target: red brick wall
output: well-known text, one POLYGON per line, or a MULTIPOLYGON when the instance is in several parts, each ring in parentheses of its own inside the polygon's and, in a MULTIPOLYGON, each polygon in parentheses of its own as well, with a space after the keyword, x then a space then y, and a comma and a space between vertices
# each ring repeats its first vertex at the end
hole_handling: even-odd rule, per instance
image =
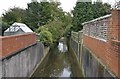
POLYGON ((112 17, 110 22, 112 22, 107 25, 109 25, 108 32, 109 36, 109 40, 119 40, 120 42, 120 10, 113 10, 112 13, 112 17))
POLYGON ((109 20, 108 25, 108 40, 106 42, 104 41, 99 40, 91 37, 89 36, 84 35, 83 37, 83 41, 84 45, 94 53, 107 67, 107 68, 113 72, 116 76, 120 77, 120 69, 119 71, 120 67, 120 10, 113 10, 112 13, 112 17, 107 20, 109 20))
POLYGON ((108 45, 109 45, 108 42, 105 42, 91 37, 84 35, 83 38, 84 41, 83 42, 86 47, 92 51, 92 54, 93 52, 96 56, 97 57, 102 61, 103 64, 104 62, 104 66, 105 64, 108 68, 110 70, 115 74, 118 76, 118 59, 120 56, 118 58, 118 54, 116 52, 115 54, 115 50, 113 53, 112 49, 110 52, 110 49, 108 45))
POLYGON ((1 45, 2 47, 1 46, 2 50, 0 50, 1 53, 2 51, 2 56, 0 53, 0 57, 4 57, 13 53, 19 50, 29 46, 36 43, 36 37, 35 33, 31 33, 27 34, 16 35, 10 36, 4 36, 0 38, 1 40, 0 41, 2 41, 2 46, 0 43, 0 47, 1 45))

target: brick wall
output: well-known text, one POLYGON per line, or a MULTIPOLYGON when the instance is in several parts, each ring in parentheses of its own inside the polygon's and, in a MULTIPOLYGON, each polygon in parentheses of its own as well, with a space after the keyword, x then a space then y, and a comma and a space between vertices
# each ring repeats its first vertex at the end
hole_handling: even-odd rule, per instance
POLYGON ((108 33, 107 31, 108 35, 108 40, 106 42, 101 40, 99 40, 95 38, 88 36, 84 35, 83 38, 83 44, 95 54, 104 64, 104 66, 105 64, 107 68, 111 71, 117 76, 120 77, 120 69, 119 71, 120 65, 120 10, 113 10, 112 13, 112 17, 107 20, 109 20, 108 25, 108 33))
POLYGON ((120 56, 118 58, 118 54, 114 52, 111 52, 109 46, 108 47, 109 44, 108 43, 94 38, 84 35, 83 38, 84 41, 83 42, 85 46, 89 49, 101 60, 104 65, 107 65, 105 66, 115 74, 118 76, 118 59, 120 56))
POLYGON ((36 43, 36 37, 35 33, 30 33, 28 34, 23 34, 19 35, 7 36, 0 37, 0 43, 2 40, 2 43, 0 45, 1 47, 0 48, 2 48, 2 50, 0 50, 1 53, 2 51, 2 54, 0 54, 0 58, 3 57, 4 57, 11 54, 15 53, 15 52, 20 50, 31 45, 36 43))
MULTIPOLYGON (((111 23, 107 24, 109 25, 108 32, 109 38, 108 43, 109 41, 109 47, 108 45, 109 49, 109 52, 116 54, 116 58, 118 58, 118 62, 117 60, 118 66, 117 64, 118 68, 118 74, 120 78, 120 10, 113 10, 112 13, 111 23)), ((115 61, 115 60, 114 59, 114 61, 115 61)))
POLYGON ((107 24, 109 25, 108 32, 109 36, 109 40, 119 40, 120 42, 120 10, 113 10, 112 13, 112 18, 110 20, 111 23, 107 24))

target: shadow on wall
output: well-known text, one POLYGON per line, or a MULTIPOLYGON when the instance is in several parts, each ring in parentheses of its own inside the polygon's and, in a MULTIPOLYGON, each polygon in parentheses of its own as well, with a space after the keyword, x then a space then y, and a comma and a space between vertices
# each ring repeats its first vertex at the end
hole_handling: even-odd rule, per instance
POLYGON ((86 77, 112 77, 112 76, 109 72, 97 59, 97 58, 94 57, 88 49, 84 46, 82 46, 82 64, 84 71, 86 77))
POLYGON ((81 60, 81 64, 80 64, 82 67, 82 69, 84 73, 85 77, 113 77, 110 73, 110 71, 109 71, 99 62, 97 58, 93 56, 89 50, 84 46, 83 45, 81 51, 80 48, 79 49, 80 52, 76 51, 78 50, 78 47, 82 47, 80 46, 76 46, 79 44, 77 43, 73 40, 71 38, 70 44, 74 52, 75 52, 78 59, 81 60))

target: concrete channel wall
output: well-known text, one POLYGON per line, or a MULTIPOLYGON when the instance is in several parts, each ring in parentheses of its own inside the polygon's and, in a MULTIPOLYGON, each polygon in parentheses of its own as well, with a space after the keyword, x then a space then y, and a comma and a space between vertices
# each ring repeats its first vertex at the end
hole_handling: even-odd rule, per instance
POLYGON ((40 61, 43 56, 43 50, 44 48, 42 44, 40 43, 36 43, 38 44, 35 44, 27 48, 22 51, 21 51, 17 54, 6 58, 2 60, 2 76, 5 77, 28 77, 32 72, 36 66, 40 61))
MULTIPOLYGON (((70 43, 71 48, 72 48, 76 55, 82 68, 82 70, 84 74, 85 77, 115 77, 112 73, 99 59, 100 58, 96 58, 98 57, 94 55, 92 51, 88 49, 85 45, 84 46, 82 42, 83 40, 82 38, 79 42, 75 42, 78 41, 71 36, 70 43)), ((74 33, 71 34, 74 36, 76 36, 77 35, 78 37, 77 33, 76 35, 74 35, 74 33)))
POLYGON ((42 43, 38 42, 37 43, 35 39, 36 39, 34 32, 33 34, 18 35, 7 37, 7 39, 4 38, 6 37, 1 37, 5 39, 4 41, 8 42, 6 43, 3 43, 2 47, 3 46, 4 47, 4 52, 2 52, 2 56, 1 56, 2 58, 0 60, 0 78, 3 77, 29 77, 33 71, 42 59, 44 56, 44 45, 42 43), (6 45, 10 48, 8 48, 9 50, 12 49, 11 51, 7 52, 5 52, 5 50, 8 51, 5 49, 6 45), (8 40, 14 40, 14 44, 11 45, 11 42, 13 42, 8 40), (10 45, 9 43, 10 41, 10 45), (5 46, 4 44, 6 44, 5 46))

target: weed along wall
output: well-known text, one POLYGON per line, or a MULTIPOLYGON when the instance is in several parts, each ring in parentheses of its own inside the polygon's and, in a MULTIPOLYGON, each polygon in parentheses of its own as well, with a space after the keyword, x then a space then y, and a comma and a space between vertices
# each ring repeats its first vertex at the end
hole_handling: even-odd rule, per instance
POLYGON ((92 20, 88 22, 83 23, 83 32, 82 36, 79 32, 72 32, 71 40, 70 42, 71 46, 76 54, 76 55, 78 58, 82 67, 84 75, 87 77, 120 77, 120 73, 119 69, 120 63, 119 57, 120 59, 120 52, 119 54, 120 48, 120 10, 114 10, 113 9, 112 14, 108 15, 92 20))
POLYGON ((2 41, 2 54, 0 62, 0 66, 2 66, 2 77, 27 77, 32 73, 34 69, 40 61, 43 56, 44 48, 43 44, 39 43, 36 42, 36 37, 35 33, 28 33, 30 34, 25 34, 17 35, 9 36, 1 37, 2 41))

